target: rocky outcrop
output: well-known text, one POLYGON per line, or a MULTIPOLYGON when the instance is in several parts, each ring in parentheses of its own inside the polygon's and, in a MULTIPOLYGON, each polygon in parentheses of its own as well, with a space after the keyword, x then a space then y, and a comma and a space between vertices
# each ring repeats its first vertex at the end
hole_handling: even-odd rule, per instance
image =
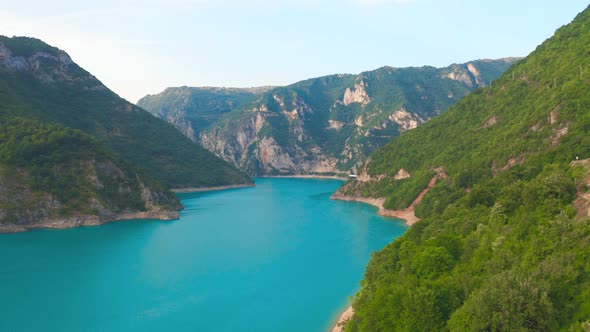
POLYGON ((68 54, 61 50, 43 45, 43 48, 34 52, 20 54, 16 54, 6 45, 0 41, 0 66, 12 72, 26 72, 31 74, 37 79, 42 82, 49 83, 59 81, 77 82, 88 85, 85 88, 89 90, 108 90, 105 86, 96 80, 86 72, 78 70, 76 66, 68 54))
POLYGON ((472 76, 475 80, 475 83, 478 85, 482 85, 482 83, 480 79, 480 75, 479 70, 472 64, 474 63, 468 63, 467 66, 468 71, 470 72, 472 76))
POLYGON ((257 158, 261 163, 263 165, 271 169, 275 169, 281 172, 287 172, 293 169, 295 165, 290 155, 284 152, 283 150, 276 142, 272 137, 264 137, 258 141, 257 147, 254 152, 257 158))
POLYGON ((245 117, 235 129, 231 129, 234 135, 228 136, 225 128, 214 128, 210 131, 202 132, 199 137, 199 141, 203 147, 213 152, 222 158, 242 168, 247 161, 245 157, 247 151, 254 143, 258 136, 258 134, 266 122, 266 116, 261 112, 252 111, 247 113, 245 117))
MULTIPOLYGON (((361 171, 357 176, 355 183, 359 182, 364 183, 380 181, 388 177, 384 174, 374 175, 369 175, 369 168, 372 161, 371 157, 369 157, 362 166, 361 171)), ((401 168, 391 177, 395 180, 400 180, 405 179, 411 177, 411 174, 403 168, 401 168)))
POLYGON ((458 66, 454 66, 451 71, 442 75, 442 77, 461 82, 462 83, 469 87, 473 87, 477 83, 477 79, 471 71, 465 69, 458 66))
POLYGON ((328 125, 327 129, 332 129, 337 130, 337 131, 342 129, 344 125, 344 122, 337 121, 333 120, 328 120, 329 125, 328 125))
MULTIPOLYGON (((393 114, 388 117, 388 120, 395 123, 399 125, 400 131, 402 132, 416 128, 421 123, 426 121, 415 114, 410 113, 403 107, 399 108, 401 109, 396 110, 393 114)), ((385 124, 381 125, 385 128, 389 125, 385 124)))
POLYGON ((410 173, 405 170, 406 169, 401 168, 394 176, 394 179, 397 180, 405 179, 411 177, 410 173))
POLYGON ((360 173, 357 176, 356 182, 366 183, 368 182, 379 181, 385 178, 387 176, 383 175, 379 175, 375 176, 370 175, 368 171, 371 160, 370 156, 365 162, 362 168, 360 173))
POLYGON ((353 90, 346 88, 342 101, 345 106, 347 106, 353 103, 358 103, 364 106, 370 102, 370 98, 365 89, 366 85, 364 81, 361 80, 360 82, 355 84, 353 90))
POLYGON ((480 125, 480 129, 484 129, 490 127, 494 125, 498 122, 498 117, 496 116, 491 116, 481 127, 480 125))

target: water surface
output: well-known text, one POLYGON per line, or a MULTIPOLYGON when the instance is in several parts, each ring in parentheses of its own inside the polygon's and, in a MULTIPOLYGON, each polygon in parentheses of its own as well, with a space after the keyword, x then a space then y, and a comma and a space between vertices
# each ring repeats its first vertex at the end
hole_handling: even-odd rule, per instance
POLYGON ((224 191, 180 195, 186 208, 176 222, 140 220, 110 223, 106 225, 62 230, 42 230, 13 234, 0 234, 0 331, 325 331, 347 303, 347 297, 355 293, 371 252, 381 248, 406 230, 402 222, 375 216, 376 208, 359 203, 332 201, 328 198, 342 182, 333 180, 298 179, 257 179, 257 187, 224 191))

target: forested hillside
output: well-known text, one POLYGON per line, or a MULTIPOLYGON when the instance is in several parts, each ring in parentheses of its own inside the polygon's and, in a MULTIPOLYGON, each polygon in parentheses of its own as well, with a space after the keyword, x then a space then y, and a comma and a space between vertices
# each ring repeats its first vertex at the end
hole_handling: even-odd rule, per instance
POLYGON ((384 197, 387 209, 405 209, 436 175, 438 180, 415 209, 416 215, 422 219, 403 236, 373 256, 367 268, 361 290, 354 299, 355 316, 347 327, 347 331, 414 331, 437 330, 468 331, 581 331, 590 329, 590 238, 588 188, 589 183, 590 135, 590 10, 586 9, 570 24, 560 29, 526 58, 512 67, 489 87, 477 89, 445 113, 416 129, 404 134, 376 152, 364 164, 359 180, 347 183, 338 193, 352 197, 384 197))
POLYGON ((0 113, 35 118, 45 122, 58 123, 67 127, 79 129, 95 137, 122 158, 144 169, 146 173, 170 187, 196 187, 235 184, 252 182, 247 176, 201 147, 195 144, 181 134, 172 126, 116 95, 93 76, 74 63, 66 53, 37 39, 22 37, 11 38, 0 36, 0 113))
POLYGON ((160 184, 109 152, 95 139, 81 131, 19 117, 0 115, 0 219, 0 232, 22 230, 41 227, 68 227, 93 224, 135 216, 165 219, 171 219, 179 217, 176 211, 182 207, 176 196, 160 184))

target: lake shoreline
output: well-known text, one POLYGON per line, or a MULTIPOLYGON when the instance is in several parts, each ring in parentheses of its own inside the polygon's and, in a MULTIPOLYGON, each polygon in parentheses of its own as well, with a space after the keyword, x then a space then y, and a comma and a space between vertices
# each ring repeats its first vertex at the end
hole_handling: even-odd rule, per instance
MULTIPOLYGON (((391 217, 403 220, 407 226, 411 226, 418 222, 420 219, 415 216, 414 211, 414 206, 413 204, 405 210, 389 210, 384 207, 385 199, 383 198, 372 198, 351 196, 343 195, 335 193, 329 198, 335 200, 358 202, 374 206, 378 209, 377 215, 387 217, 391 217)), ((354 316, 354 310, 351 304, 347 308, 339 317, 339 318, 331 330, 331 332, 343 332, 347 322, 354 316)))
POLYGON ((346 324, 353 316, 354 314, 354 309, 351 304, 340 314, 338 319, 330 331, 333 332, 344 332, 346 324))
POLYGON ((168 210, 166 211, 158 210, 150 211, 128 212, 113 214, 107 217, 103 217, 96 215, 88 215, 74 216, 62 218, 53 218, 44 220, 39 223, 27 225, 26 224, 0 225, 0 234, 24 232, 39 229, 65 229, 86 226, 97 226, 113 222, 138 219, 145 219, 167 221, 179 219, 179 212, 168 210))
POLYGON ((335 200, 347 201, 351 201, 358 202, 368 204, 378 208, 377 214, 381 216, 402 219, 407 226, 411 226, 418 222, 420 219, 415 216, 413 206, 403 210, 394 210, 386 209, 384 206, 385 198, 375 198, 359 197, 335 194, 329 198, 335 200))

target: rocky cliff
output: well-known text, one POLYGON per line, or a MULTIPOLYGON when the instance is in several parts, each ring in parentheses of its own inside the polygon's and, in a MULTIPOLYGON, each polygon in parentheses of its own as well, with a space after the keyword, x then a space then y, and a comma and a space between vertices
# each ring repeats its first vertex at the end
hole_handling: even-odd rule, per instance
POLYGON ((416 127, 444 111, 473 89, 487 85, 518 59, 512 58, 495 60, 481 60, 442 68, 426 67, 398 68, 386 67, 356 75, 334 75, 306 80, 286 87, 280 87, 269 90, 250 91, 247 97, 241 98, 245 91, 234 91, 233 95, 225 91, 225 97, 217 93, 215 97, 217 101, 227 100, 223 107, 210 107, 208 113, 203 110, 208 107, 192 107, 204 90, 197 88, 183 88, 185 103, 179 98, 162 102, 163 96, 171 94, 169 89, 163 92, 155 103, 155 96, 149 96, 139 101, 139 105, 173 124, 187 136, 224 159, 251 175, 328 174, 355 172, 358 164, 377 148, 382 146, 401 133, 416 127), (208 114, 210 121, 202 121, 203 114, 208 114), (240 97, 240 104, 233 101, 240 97))

